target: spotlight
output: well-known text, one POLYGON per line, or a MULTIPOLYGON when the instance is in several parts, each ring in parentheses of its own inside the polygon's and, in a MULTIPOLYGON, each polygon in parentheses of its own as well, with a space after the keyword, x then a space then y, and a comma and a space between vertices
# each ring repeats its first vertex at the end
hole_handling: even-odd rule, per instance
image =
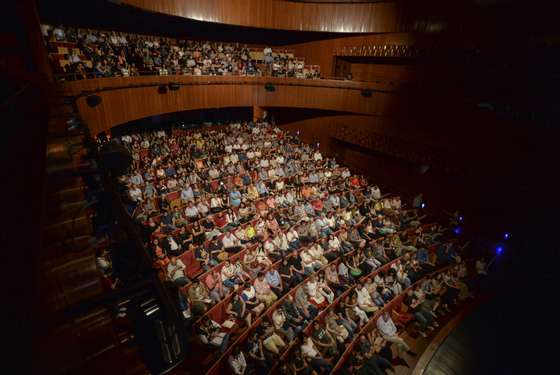
POLYGON ((420 206, 423 210, 426 206, 426 203, 424 202, 422 202, 420 206))
POLYGON ((508 240, 510 238, 510 234, 509 232, 505 232, 503 238, 505 239, 503 240, 508 240))
POLYGON ((454 228, 453 231, 455 234, 456 235, 460 235, 462 232, 462 228, 459 226, 458 226, 454 228))
POLYGON ((321 146, 320 145, 320 142, 317 142, 317 147, 321 146))
POLYGON ((463 222, 464 218, 462 215, 459 215, 458 217, 458 221, 461 222, 463 222))
POLYGON ((299 136, 300 132, 299 130, 295 133, 299 136))
POLYGON ((501 255, 503 252, 504 251, 504 247, 501 245, 497 245, 495 251, 496 255, 501 255))

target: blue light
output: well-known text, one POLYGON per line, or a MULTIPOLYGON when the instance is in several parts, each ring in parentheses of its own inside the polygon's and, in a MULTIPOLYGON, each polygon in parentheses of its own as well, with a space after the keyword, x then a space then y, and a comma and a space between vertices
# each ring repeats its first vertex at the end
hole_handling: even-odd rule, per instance
POLYGON ((453 231, 456 235, 460 235, 462 232, 462 228, 459 226, 458 226, 454 228, 453 231))
POLYGON ((504 235, 504 240, 508 240, 510 238, 510 234, 509 232, 505 232, 504 235))
POLYGON ((498 245, 495 250, 496 254, 497 255, 501 255, 503 253, 504 249, 504 247, 500 245, 498 245))

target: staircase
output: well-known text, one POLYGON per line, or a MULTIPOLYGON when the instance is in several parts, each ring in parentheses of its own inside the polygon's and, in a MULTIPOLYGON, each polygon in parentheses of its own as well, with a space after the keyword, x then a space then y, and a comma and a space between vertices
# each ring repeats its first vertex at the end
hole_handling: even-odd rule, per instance
POLYGON ((96 213, 88 202, 88 189, 79 173, 92 167, 86 158, 86 151, 83 144, 85 133, 81 130, 67 131, 67 122, 73 115, 72 108, 63 97, 50 98, 49 132, 47 142, 47 193, 43 211, 42 248, 39 256, 40 314, 46 318, 40 338, 42 351, 40 361, 47 374, 97 374, 102 373, 145 374, 146 370, 140 358, 126 317, 120 318, 114 313, 118 307, 99 304, 92 305, 90 301, 97 301, 107 293, 102 284, 95 260, 97 251, 111 246, 108 238, 96 238, 92 219, 96 213))

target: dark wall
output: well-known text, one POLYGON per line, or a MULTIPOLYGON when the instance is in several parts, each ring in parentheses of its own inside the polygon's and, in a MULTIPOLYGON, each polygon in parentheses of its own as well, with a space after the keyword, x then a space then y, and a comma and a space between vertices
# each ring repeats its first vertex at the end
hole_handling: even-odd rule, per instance
POLYGON ((430 207, 438 212, 460 210, 468 217, 467 224, 479 233, 490 235, 509 229, 524 233, 524 228, 536 228, 548 225, 552 210, 548 204, 535 204, 535 198, 553 196, 555 189, 552 177, 555 166, 553 160, 555 133, 539 128, 503 121, 490 114, 473 113, 469 116, 441 119, 430 124, 426 117, 421 123, 411 118, 407 121, 381 117, 320 113, 313 117, 308 113, 300 119, 280 114, 275 116, 286 120, 280 122, 287 129, 294 132, 299 131, 304 141, 312 143, 320 142, 321 150, 366 175, 390 191, 410 198, 421 191, 430 207), (412 152, 416 146, 420 150, 418 155, 425 156, 432 152, 437 157, 444 157, 448 165, 459 167, 450 171, 435 164, 427 165, 412 152), (406 144, 411 154, 394 152, 406 144), (387 139, 388 144, 375 144, 380 137, 387 139), (347 128, 346 132, 339 132, 340 127, 347 128))
POLYGON ((253 109, 250 107, 232 107, 228 108, 222 108, 186 111, 167 114, 163 114, 159 116, 154 116, 131 122, 112 128, 111 131, 112 136, 119 136, 127 133, 141 131, 152 131, 155 129, 167 129, 173 126, 177 126, 184 125, 185 127, 201 125, 205 123, 215 123, 239 121, 250 121, 252 118, 252 113, 253 109))

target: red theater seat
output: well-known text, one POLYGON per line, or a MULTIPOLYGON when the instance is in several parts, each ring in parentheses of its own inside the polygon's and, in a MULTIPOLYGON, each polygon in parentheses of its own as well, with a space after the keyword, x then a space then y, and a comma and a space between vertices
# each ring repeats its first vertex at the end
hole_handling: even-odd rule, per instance
POLYGON ((181 261, 182 260, 186 267, 186 272, 188 277, 192 279, 198 276, 202 273, 202 269, 200 263, 196 260, 192 251, 185 251, 180 257, 181 261))

